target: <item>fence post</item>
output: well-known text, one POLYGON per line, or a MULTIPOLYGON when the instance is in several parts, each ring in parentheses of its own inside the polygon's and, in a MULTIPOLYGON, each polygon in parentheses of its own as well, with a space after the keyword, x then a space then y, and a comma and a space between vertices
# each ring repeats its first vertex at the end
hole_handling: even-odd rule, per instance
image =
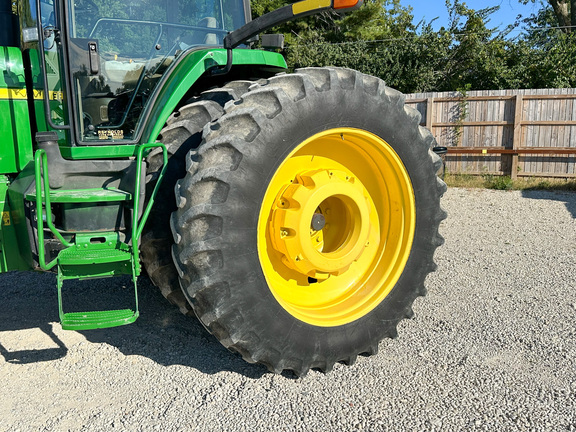
MULTIPOLYGON (((514 112, 515 114, 514 118, 513 133, 513 149, 516 150, 521 146, 522 140, 522 136, 523 128, 522 130, 523 112, 523 98, 522 94, 517 94, 514 100, 515 102, 514 112)), ((512 155, 511 174, 511 178, 515 180, 518 176, 518 161, 519 157, 517 153, 512 155)))
POLYGON ((433 132, 432 124, 433 120, 433 111, 434 99, 433 97, 429 97, 428 99, 427 97, 426 112, 426 126, 430 131, 432 134, 433 132))

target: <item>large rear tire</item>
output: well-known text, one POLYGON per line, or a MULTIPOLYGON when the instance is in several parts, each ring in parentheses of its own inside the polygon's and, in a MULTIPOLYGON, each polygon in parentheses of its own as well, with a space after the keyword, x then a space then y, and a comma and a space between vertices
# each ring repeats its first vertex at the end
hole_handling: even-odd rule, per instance
POLYGON ((204 139, 186 176, 176 184, 177 208, 171 219, 175 241, 173 255, 184 293, 204 326, 226 347, 241 354, 246 361, 262 363, 277 374, 287 368, 302 376, 311 368, 329 371, 337 360, 352 364, 360 353, 374 354, 382 337, 395 337, 397 322, 412 315, 411 306, 416 296, 425 294, 424 279, 435 267, 432 254, 443 241, 437 229, 445 214, 438 205, 446 185, 435 176, 440 162, 430 149, 435 141, 429 132, 419 126, 420 114, 404 105, 404 96, 385 86, 381 80, 351 70, 334 68, 311 68, 272 78, 262 85, 254 87, 233 104, 226 105, 224 115, 204 131, 204 139))

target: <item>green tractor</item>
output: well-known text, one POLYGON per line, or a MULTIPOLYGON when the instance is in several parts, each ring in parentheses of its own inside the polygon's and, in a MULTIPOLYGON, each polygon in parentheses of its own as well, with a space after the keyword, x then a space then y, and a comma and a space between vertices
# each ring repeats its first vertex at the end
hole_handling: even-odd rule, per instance
POLYGON ((61 325, 64 329, 79 330, 118 326, 134 322, 139 315, 136 282, 143 269, 166 298, 190 316, 195 315, 222 344, 252 363, 262 363, 276 374, 289 369, 302 376, 311 368, 329 371, 336 362, 353 363, 359 354, 375 354, 381 339, 395 336, 398 321, 411 316, 413 299, 425 293, 424 279, 435 267, 432 254, 442 241, 437 228, 445 215, 439 204, 446 185, 435 176, 442 163, 433 151, 434 137, 420 125, 420 114, 404 105, 404 96, 376 78, 352 70, 333 67, 308 68, 285 74, 286 62, 278 52, 281 36, 262 35, 262 49, 251 48, 259 33, 289 20, 325 11, 345 11, 359 7, 359 0, 304 0, 251 20, 248 0, 13 0, 3 0, 0 15, 0 70, 0 132, 4 138, 0 144, 0 271, 35 270, 56 272, 61 325), (134 289, 134 307, 99 311, 69 311, 61 296, 64 281, 131 275, 134 289))

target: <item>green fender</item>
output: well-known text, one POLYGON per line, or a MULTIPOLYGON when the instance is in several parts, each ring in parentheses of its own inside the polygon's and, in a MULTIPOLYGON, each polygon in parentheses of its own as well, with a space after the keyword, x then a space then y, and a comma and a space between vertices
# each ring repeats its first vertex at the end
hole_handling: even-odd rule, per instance
MULTIPOLYGON (((172 72, 165 85, 161 88, 155 101, 151 108, 151 112, 142 135, 142 142, 155 142, 160 131, 175 108, 195 82, 209 69, 218 65, 225 66, 227 59, 227 53, 225 49, 207 49, 192 52, 181 60, 172 72)), ((280 54, 267 51, 244 49, 233 50, 233 62, 232 66, 247 65, 264 66, 270 68, 278 68, 279 72, 287 68, 286 62, 280 54)))

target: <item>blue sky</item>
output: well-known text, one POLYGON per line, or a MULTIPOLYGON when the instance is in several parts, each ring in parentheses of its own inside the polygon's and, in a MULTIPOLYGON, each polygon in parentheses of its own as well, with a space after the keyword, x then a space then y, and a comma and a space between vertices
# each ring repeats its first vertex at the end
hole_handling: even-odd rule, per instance
MULTIPOLYGON (((494 6, 500 6, 500 10, 491 16, 490 27, 498 27, 502 29, 515 21, 516 16, 520 14, 526 17, 537 11, 539 8, 538 4, 530 3, 527 5, 522 5, 516 0, 469 0, 464 2, 469 7, 476 10, 494 6)), ((413 8, 414 22, 418 23, 423 17, 427 23, 437 16, 438 18, 432 26, 437 29, 448 24, 448 13, 445 4, 445 0, 401 0, 402 6, 410 6, 413 8)))

